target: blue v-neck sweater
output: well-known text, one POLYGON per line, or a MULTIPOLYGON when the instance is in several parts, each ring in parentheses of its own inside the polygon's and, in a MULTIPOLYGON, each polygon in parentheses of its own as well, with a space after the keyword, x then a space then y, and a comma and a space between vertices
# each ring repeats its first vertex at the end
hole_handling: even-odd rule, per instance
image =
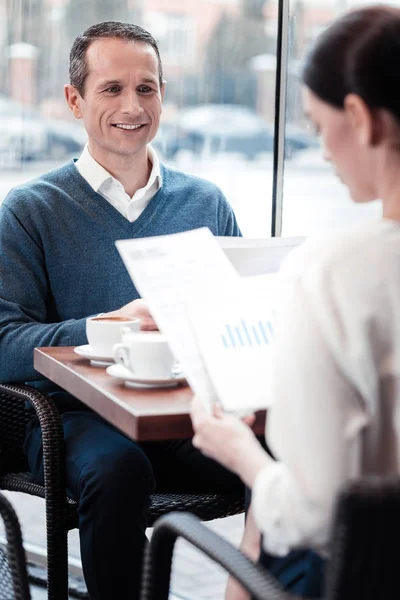
POLYGON ((0 382, 33 381, 41 378, 33 367, 33 348, 43 346, 79 345, 87 343, 85 329, 87 317, 94 314, 116 310, 139 296, 115 247, 115 240, 153 236, 180 232, 204 226, 209 227, 213 234, 221 236, 239 236, 240 232, 232 210, 221 191, 212 183, 163 166, 161 170, 163 185, 136 221, 132 223, 126 219, 99 194, 92 189, 71 161, 64 166, 12 190, 2 204, 0 213, 0 382))

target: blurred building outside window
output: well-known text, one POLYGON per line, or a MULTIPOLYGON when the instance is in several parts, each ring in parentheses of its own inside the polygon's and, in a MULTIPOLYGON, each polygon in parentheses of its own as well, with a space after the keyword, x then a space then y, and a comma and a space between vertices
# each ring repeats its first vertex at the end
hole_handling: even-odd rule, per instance
MULTIPOLYGON (((11 187, 77 155, 86 139, 81 123, 73 119, 66 106, 63 96, 63 85, 68 79, 68 53, 74 37, 90 24, 108 19, 133 21, 149 29, 159 42, 167 84, 162 123, 154 144, 163 161, 214 181, 221 187, 233 206, 244 234, 250 237, 270 236, 273 165, 276 56, 278 0, 163 0, 5 0, 0 6, 0 40, 3 62, 0 66, 0 168, 3 176, 0 185, 0 201, 11 187)), ((286 0, 289 6, 290 22, 288 43, 286 137, 283 196, 282 235, 312 235, 340 229, 356 220, 373 217, 380 212, 378 206, 354 207, 348 197, 347 191, 335 178, 330 167, 322 159, 318 143, 303 117, 300 77, 301 62, 311 41, 343 10, 359 4, 359 0, 286 0)))
POLYGON ((68 55, 73 39, 89 25, 104 20, 120 20, 133 21, 151 31, 159 43, 167 85, 161 127, 153 144, 163 160, 177 167, 214 181, 219 185, 233 206, 244 234, 253 237, 264 237, 270 235, 273 149, 274 93, 276 30, 268 29, 268 8, 277 4, 275 0, 156 0, 8 0, 1 6, 0 39, 4 59, 0 71, 0 202, 12 187, 62 163, 74 156, 78 156, 87 138, 80 122, 73 119, 64 101, 63 86, 68 80, 68 55), (252 60, 266 52, 269 56, 268 73, 262 78, 252 60), (24 59, 24 72, 16 57, 16 50, 30 47, 32 57, 24 59))
POLYGON ((196 23, 191 15, 175 13, 161 13, 154 11, 147 11, 144 16, 144 25, 152 34, 157 40, 164 65, 175 65, 183 64, 186 66, 192 66, 195 58, 195 49, 196 23))

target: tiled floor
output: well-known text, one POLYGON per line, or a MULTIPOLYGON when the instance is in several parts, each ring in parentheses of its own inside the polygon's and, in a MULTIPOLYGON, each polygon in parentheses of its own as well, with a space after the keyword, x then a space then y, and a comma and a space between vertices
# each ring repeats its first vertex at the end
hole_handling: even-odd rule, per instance
MULTIPOLYGON (((182 598, 186 600, 223 600, 226 575, 217 565, 208 559, 183 540, 178 540, 175 550, 171 586, 171 590, 178 596, 175 600, 182 598)), ((39 546, 45 546, 44 507, 43 500, 23 494, 5 492, 16 510, 22 526, 24 541, 39 546)), ((243 514, 234 517, 218 520, 207 524, 214 530, 228 539, 236 545, 239 541, 243 527, 243 514)), ((70 556, 79 557, 79 533, 75 530, 69 533, 69 550, 70 556)), ((43 591, 37 588, 32 591, 33 600, 44 600, 46 596, 43 591)))
MULTIPOLYGON (((36 586, 31 586, 31 600, 47 600, 47 594, 45 589, 44 588, 40 588, 36 586)), ((171 594, 169 600, 183 600, 182 598, 171 594)), ((70 600, 74 600, 72 597, 70 600)))

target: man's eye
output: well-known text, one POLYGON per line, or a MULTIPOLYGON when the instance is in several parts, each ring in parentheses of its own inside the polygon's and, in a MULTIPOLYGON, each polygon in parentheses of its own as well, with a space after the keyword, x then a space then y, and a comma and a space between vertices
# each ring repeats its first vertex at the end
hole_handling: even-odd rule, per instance
POLYGON ((120 90, 119 86, 112 86, 106 89, 107 92, 115 93, 120 91, 120 90))
POLYGON ((140 85, 142 86, 139 86, 138 91, 143 93, 147 93, 153 90, 148 86, 144 85, 140 85))

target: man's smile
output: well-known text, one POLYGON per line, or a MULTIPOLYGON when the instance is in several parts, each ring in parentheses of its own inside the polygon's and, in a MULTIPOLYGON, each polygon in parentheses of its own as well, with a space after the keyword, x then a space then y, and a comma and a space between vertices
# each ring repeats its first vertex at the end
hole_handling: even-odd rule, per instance
POLYGON ((146 125, 145 123, 139 124, 129 124, 119 123, 115 123, 111 126, 121 129, 128 130, 136 130, 145 126, 146 125))

